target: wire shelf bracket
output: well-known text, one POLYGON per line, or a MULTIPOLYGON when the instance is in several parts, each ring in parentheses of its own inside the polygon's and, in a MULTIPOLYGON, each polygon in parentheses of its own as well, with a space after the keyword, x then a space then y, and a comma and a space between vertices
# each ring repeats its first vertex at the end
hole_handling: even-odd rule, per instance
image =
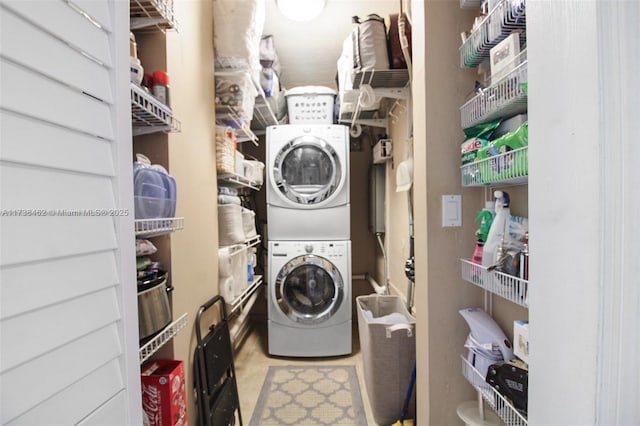
POLYGON ((151 357, 154 353, 174 337, 188 324, 187 316, 186 312, 175 321, 171 323, 166 327, 156 336, 151 340, 143 345, 139 350, 139 359, 141 364, 151 357))

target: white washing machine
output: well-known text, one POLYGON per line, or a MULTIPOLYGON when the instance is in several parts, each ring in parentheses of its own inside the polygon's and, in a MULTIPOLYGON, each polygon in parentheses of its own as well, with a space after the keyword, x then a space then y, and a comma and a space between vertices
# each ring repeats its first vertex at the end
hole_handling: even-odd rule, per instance
POLYGON ((280 125, 268 127, 266 135, 267 212, 268 236, 269 240, 350 240, 349 140, 348 127, 343 125, 280 125))
POLYGON ((269 241, 268 322, 268 352, 273 355, 303 357, 333 356, 350 354, 352 350, 352 332, 351 241, 269 241))

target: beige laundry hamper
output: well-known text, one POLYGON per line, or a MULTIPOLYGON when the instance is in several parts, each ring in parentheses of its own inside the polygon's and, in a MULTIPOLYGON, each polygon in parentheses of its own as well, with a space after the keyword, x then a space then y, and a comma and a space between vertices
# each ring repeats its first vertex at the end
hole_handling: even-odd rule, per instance
MULTIPOLYGON (((366 388, 374 419, 378 425, 385 426, 393 424, 400 416, 409 384, 412 370, 415 360, 415 318, 410 314, 399 296, 372 294, 356 298, 360 344, 362 353, 366 388)), ((415 396, 412 396, 406 418, 415 418, 415 396)))

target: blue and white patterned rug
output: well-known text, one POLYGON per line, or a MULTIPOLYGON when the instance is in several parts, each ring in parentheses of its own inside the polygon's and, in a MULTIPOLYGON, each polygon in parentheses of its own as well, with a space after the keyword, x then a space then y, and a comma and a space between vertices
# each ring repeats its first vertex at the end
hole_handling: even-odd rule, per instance
POLYGON ((338 426, 366 426, 366 418, 355 367, 351 365, 325 366, 270 366, 249 426, 323 425, 338 426))

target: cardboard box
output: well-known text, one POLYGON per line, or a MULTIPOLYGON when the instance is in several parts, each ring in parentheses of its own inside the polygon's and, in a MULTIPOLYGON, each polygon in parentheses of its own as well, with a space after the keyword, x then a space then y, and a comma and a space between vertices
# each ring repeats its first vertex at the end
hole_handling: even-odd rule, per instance
POLYGON ((514 354, 524 362, 529 363, 529 338, 528 321, 520 320, 516 320, 514 323, 514 337, 513 341, 514 349, 514 354))
POLYGON ((520 34, 516 32, 510 35, 495 46, 490 49, 491 82, 494 84, 503 77, 515 69, 516 64, 514 59, 520 54, 520 34))
POLYGON ((143 368, 141 373, 142 389, 142 402, 144 414, 148 420, 148 424, 152 426, 187 426, 187 406, 184 367, 183 361, 175 360, 157 360, 151 362, 143 368))

